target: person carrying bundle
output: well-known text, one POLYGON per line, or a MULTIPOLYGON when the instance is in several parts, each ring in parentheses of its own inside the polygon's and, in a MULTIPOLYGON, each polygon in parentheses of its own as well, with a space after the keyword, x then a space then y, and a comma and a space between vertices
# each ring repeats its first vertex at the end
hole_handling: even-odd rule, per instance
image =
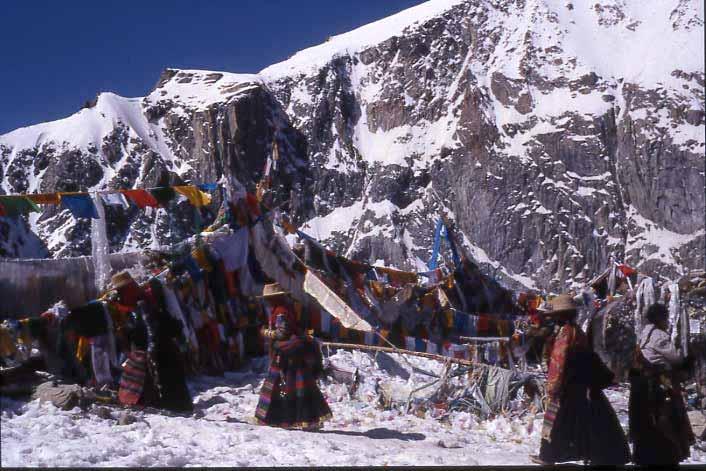
POLYGON ((668 333, 668 310, 663 304, 655 303, 646 310, 646 317, 649 323, 645 326, 640 336, 634 367, 630 373, 629 425, 633 448, 634 463, 640 465, 676 465, 690 456, 690 445, 696 443, 686 410, 680 384, 691 360, 683 357, 674 347, 668 333))
POLYGON ((615 413, 602 390, 613 382, 613 375, 590 348, 586 334, 576 325, 577 309, 572 297, 568 295, 561 295, 539 308, 541 315, 547 321, 554 321, 559 329, 552 343, 546 388, 548 403, 545 411, 539 455, 531 457, 532 461, 544 465, 562 462, 584 460, 593 465, 623 465, 629 461, 629 449, 626 438, 615 413))

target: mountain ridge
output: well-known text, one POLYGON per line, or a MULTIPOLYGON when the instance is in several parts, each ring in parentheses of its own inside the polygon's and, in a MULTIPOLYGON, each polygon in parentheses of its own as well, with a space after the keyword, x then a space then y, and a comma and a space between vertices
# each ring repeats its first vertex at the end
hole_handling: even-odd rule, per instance
MULTIPOLYGON (((694 1, 645 2, 603 1, 588 6, 556 1, 440 1, 429 2, 339 36, 253 74, 166 69, 150 95, 131 99, 99 95, 96 106, 73 115, 93 116, 86 128, 103 130, 79 146, 62 146, 67 127, 51 140, 51 129, 19 143, 19 130, 0 136, 0 187, 3 192, 54 191, 68 186, 50 168, 57 157, 78 152, 75 166, 93 177, 82 180, 96 188, 221 177, 229 172, 250 187, 260 176, 274 139, 280 148, 283 162, 277 174, 278 193, 302 227, 342 254, 410 269, 422 269, 430 251, 433 222, 439 213, 450 216, 467 252, 479 262, 528 287, 551 289, 580 284, 607 264, 611 253, 650 272, 670 277, 703 263, 704 172, 703 52, 693 55, 694 39, 703 35, 703 15, 694 1), (100 118, 100 106, 112 100, 128 107, 120 117, 100 118), (648 47, 645 38, 664 35, 666 48, 648 47)), ((132 214, 124 221, 116 217, 113 251, 171 241, 186 233, 186 228, 168 229, 167 217, 132 214), (152 235, 148 225, 162 226, 152 235)), ((86 251, 85 235, 53 236, 59 226, 70 232, 67 215, 45 213, 28 221, 33 231, 52 235, 48 248, 56 257, 86 251)))

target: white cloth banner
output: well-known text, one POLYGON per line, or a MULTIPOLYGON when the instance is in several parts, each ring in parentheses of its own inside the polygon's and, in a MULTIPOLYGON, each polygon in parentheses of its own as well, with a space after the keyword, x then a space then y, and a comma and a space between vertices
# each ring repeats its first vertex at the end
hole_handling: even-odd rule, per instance
POLYGON ((302 289, 303 282, 301 272, 294 270, 289 272, 285 270, 291 270, 296 257, 292 252, 284 238, 275 233, 270 221, 263 219, 251 228, 250 237, 251 247, 264 273, 275 281, 297 301, 304 302, 306 297, 302 289))
POLYGON ((330 289, 310 270, 305 275, 303 286, 304 291, 318 301, 320 305, 334 317, 338 319, 345 328, 368 332, 374 330, 366 321, 362 319, 334 292, 330 289))
POLYGON ((247 228, 241 228, 232 235, 216 239, 211 244, 221 256, 223 260, 226 271, 231 272, 239 269, 247 264, 248 256, 249 232, 247 228))
POLYGON ((92 338, 91 353, 93 370, 97 385, 101 386, 105 384, 113 384, 113 379, 110 370, 109 345, 109 340, 107 335, 103 335, 92 338))
POLYGON ((110 280, 112 269, 110 259, 109 242, 107 236, 105 209, 100 199, 97 194, 93 194, 92 199, 97 212, 98 218, 91 219, 91 236, 92 258, 94 270, 95 285, 99 293, 103 291, 110 280))
POLYGON ((182 331, 183 335, 191 345, 198 346, 198 343, 196 335, 191 328, 182 309, 175 292, 172 289, 166 282, 166 276, 167 272, 165 272, 156 277, 161 282, 167 311, 172 317, 181 323, 182 331))
POLYGON ((677 338, 678 329, 677 321, 678 323, 679 316, 681 309, 680 296, 678 283, 672 283, 669 285, 670 299, 668 307, 669 313, 669 326, 671 334, 671 338, 672 342, 675 342, 677 338))
POLYGON ((647 308, 655 302, 655 298, 653 280, 651 277, 645 277, 640 283, 637 289, 635 297, 636 310, 635 313, 635 332, 637 333, 641 332, 644 325, 645 325, 644 314, 647 308))

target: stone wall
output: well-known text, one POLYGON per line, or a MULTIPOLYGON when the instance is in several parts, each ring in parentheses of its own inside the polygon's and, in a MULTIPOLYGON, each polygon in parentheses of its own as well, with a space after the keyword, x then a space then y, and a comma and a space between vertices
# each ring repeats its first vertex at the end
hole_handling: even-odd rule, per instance
MULTIPOLYGON (((94 283, 94 269, 91 257, 79 257, 56 259, 0 259, 0 318, 16 318, 36 316, 58 301, 64 299, 70 307, 82 304, 96 297, 97 293, 94 283)), ((113 272, 137 265, 140 253, 122 253, 110 255, 113 272)))

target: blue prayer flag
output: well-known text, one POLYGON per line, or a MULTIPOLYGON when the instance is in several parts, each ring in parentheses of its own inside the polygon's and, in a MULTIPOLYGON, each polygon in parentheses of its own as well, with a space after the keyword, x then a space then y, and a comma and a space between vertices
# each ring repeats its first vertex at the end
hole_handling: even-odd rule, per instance
POLYGON ((427 265, 430 271, 436 269, 437 265, 437 261, 439 253, 441 241, 441 232, 443 227, 443 223, 441 219, 439 219, 436 226, 435 231, 432 253, 431 258, 427 265))
POLYGON ((88 194, 61 194, 61 206, 69 210, 75 218, 86 218, 99 219, 99 215, 92 199, 88 194))
POLYGON ((198 281, 202 279, 203 275, 201 269, 198 265, 194 258, 189 254, 184 261, 184 265, 187 271, 191 277, 194 281, 198 281))
POLYGON ((424 340, 424 339, 419 338, 415 338, 415 351, 418 352, 425 352, 426 350, 426 344, 424 340))
POLYGON ((466 313, 454 312, 454 327, 457 333, 462 335, 467 334, 467 330, 469 321, 469 317, 466 313))
POLYGON ((218 184, 216 183, 203 183, 196 186, 201 190, 204 191, 214 191, 218 188, 218 184))

